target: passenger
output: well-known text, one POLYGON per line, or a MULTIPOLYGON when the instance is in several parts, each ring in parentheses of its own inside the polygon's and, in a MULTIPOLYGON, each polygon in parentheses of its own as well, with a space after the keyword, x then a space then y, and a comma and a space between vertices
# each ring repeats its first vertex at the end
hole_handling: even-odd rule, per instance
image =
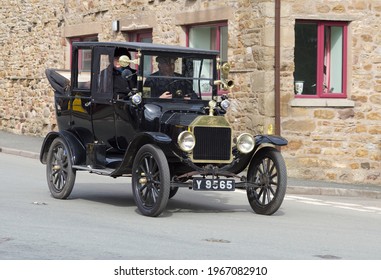
POLYGON ((119 63, 119 58, 123 55, 127 56, 131 59, 130 53, 124 48, 117 48, 115 51, 113 63, 113 89, 114 93, 129 93, 132 89, 136 87, 137 81, 136 70, 131 68, 130 66, 125 67, 121 67, 119 63), (124 74, 127 73, 127 76, 124 74))
POLYGON ((169 99, 173 97, 179 97, 188 99, 197 97, 192 88, 192 83, 188 80, 175 79, 170 77, 184 77, 175 71, 175 63, 177 58, 159 56, 155 59, 158 64, 158 71, 151 74, 146 80, 143 87, 151 87, 151 97, 157 97, 162 98, 169 99))

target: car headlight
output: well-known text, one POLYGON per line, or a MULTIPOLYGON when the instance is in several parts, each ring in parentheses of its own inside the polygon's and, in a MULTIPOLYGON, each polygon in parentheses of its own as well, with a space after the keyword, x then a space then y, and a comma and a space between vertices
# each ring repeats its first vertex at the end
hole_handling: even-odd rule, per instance
POLYGON ((224 99, 220 104, 222 109, 224 109, 226 111, 230 106, 230 101, 228 99, 224 99))
POLYGON ((131 100, 134 105, 138 105, 142 102, 142 98, 140 94, 138 93, 134 94, 131 98, 131 100))
POLYGON ((188 131, 184 131, 179 134, 177 142, 181 149, 182 150, 186 152, 188 152, 192 151, 195 145, 195 139, 194 134, 188 131))
POLYGON ((255 141, 252 135, 251 135, 247 133, 242 133, 244 134, 239 135, 236 141, 237 148, 240 152, 245 154, 251 152, 253 149, 255 145, 255 141))

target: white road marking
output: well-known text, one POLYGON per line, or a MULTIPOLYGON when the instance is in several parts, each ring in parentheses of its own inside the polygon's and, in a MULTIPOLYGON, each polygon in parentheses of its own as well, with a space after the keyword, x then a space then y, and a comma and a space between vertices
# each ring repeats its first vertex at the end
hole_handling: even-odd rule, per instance
POLYGON ((313 205, 327 206, 331 205, 329 204, 320 202, 310 201, 306 201, 300 200, 301 204, 302 203, 313 205))
POLYGON ((368 210, 360 208, 349 207, 345 206, 333 205, 333 207, 343 209, 352 210, 362 212, 374 212, 372 213, 376 212, 372 210, 368 210))
POLYGON ((312 201, 320 201, 322 200, 318 199, 303 197, 290 195, 286 195, 285 199, 286 197, 286 199, 297 200, 312 201))
POLYGON ((290 195, 286 195, 285 200, 291 201, 295 201, 307 204, 321 206, 329 206, 342 209, 360 212, 374 213, 381 214, 381 208, 377 207, 373 207, 365 206, 359 204, 349 203, 345 203, 332 201, 328 201, 319 199, 305 197, 290 195))
POLYGON ((350 203, 334 202, 330 201, 326 201, 326 202, 331 204, 344 206, 351 207, 361 207, 361 205, 357 204, 350 203))
POLYGON ((363 207, 366 209, 375 210, 376 211, 380 211, 381 213, 381 208, 375 207, 363 207))

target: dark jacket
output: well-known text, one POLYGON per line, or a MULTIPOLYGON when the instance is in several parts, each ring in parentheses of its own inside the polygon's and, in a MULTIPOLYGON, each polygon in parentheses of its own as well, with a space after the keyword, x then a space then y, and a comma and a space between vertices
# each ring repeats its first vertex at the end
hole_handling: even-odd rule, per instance
POLYGON ((160 97, 164 92, 169 91, 174 98, 179 97, 183 97, 186 95, 193 99, 198 97, 193 90, 191 81, 179 79, 174 78, 177 77, 184 77, 178 73, 174 73, 174 76, 168 77, 160 77, 161 75, 158 70, 157 72, 151 74, 146 80, 143 87, 150 87, 151 97, 160 97), (176 93, 181 91, 181 95, 177 96, 176 93))
POLYGON ((118 70, 114 68, 113 69, 113 92, 116 93, 129 93, 132 89, 136 87, 137 83, 137 81, 136 70, 132 69, 128 67, 127 69, 131 71, 129 74, 129 77, 124 76, 124 72, 118 70))

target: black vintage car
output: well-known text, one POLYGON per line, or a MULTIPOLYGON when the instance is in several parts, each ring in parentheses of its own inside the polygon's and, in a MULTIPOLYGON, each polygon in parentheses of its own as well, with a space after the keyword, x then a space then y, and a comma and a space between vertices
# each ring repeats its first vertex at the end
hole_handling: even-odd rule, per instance
POLYGON ((227 62, 221 62, 217 51, 142 43, 73 42, 71 71, 46 69, 47 77, 54 90, 54 95, 58 129, 49 133, 43 143, 40 156, 41 163, 46 164, 47 181, 52 196, 59 199, 68 198, 74 186, 77 171, 84 171, 113 177, 130 176, 134 199, 139 210, 143 215, 158 216, 164 211, 169 199, 174 196, 179 188, 188 188, 197 191, 233 191, 239 188, 246 189, 248 200, 254 212, 267 215, 275 213, 281 205, 286 191, 287 177, 285 162, 276 146, 286 145, 287 141, 281 136, 241 134, 236 137, 225 116, 230 104, 228 99, 233 83, 228 77, 230 66, 227 62))

